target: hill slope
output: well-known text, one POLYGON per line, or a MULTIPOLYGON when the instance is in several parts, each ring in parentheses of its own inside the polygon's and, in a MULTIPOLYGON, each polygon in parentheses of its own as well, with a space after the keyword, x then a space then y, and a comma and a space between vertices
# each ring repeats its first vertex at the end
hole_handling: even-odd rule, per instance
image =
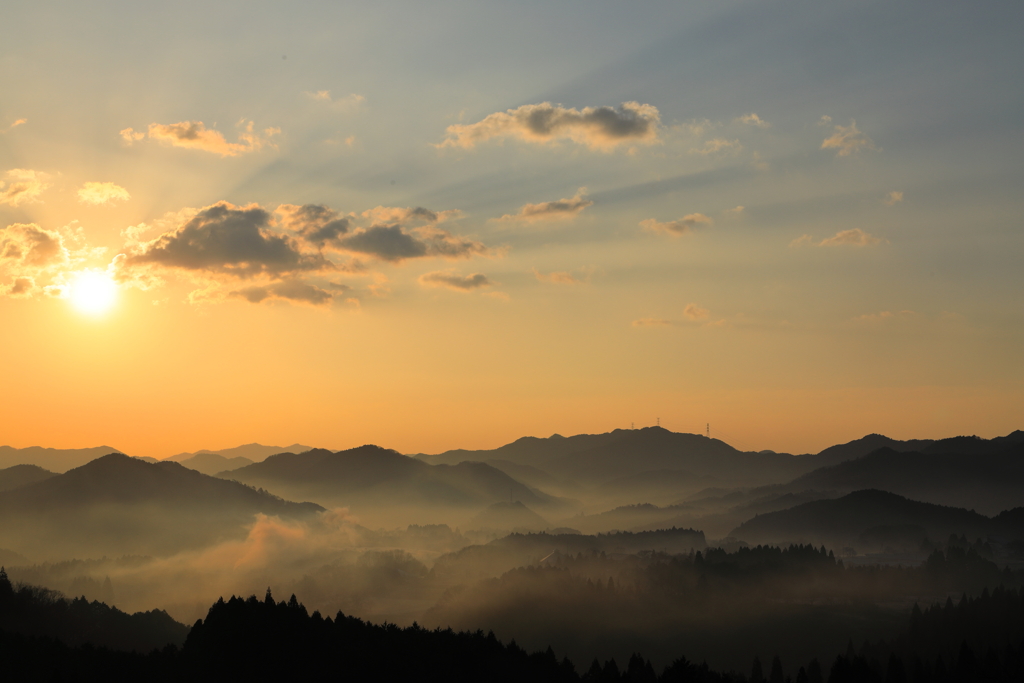
POLYGON ((35 465, 16 465, 5 469, 0 469, 0 492, 17 488, 21 486, 45 480, 57 475, 56 474, 35 465))
POLYGON ((261 462, 218 475, 256 486, 261 486, 289 496, 315 500, 331 505, 402 506, 426 505, 476 508, 513 497, 532 507, 558 505, 557 499, 527 487, 496 468, 477 462, 463 462, 456 465, 431 465, 388 449, 368 445, 338 452, 316 449, 301 453, 285 453, 272 456, 261 462))
POLYGON ((97 557, 103 555, 140 554, 165 554, 243 535, 245 527, 259 513, 289 517, 307 517, 323 509, 310 503, 292 503, 234 482, 211 477, 170 462, 151 464, 120 454, 110 454, 61 475, 0 494, 0 545, 36 558, 97 557))
POLYGON ((925 536, 934 541, 943 541, 951 534, 966 535, 968 539, 983 538, 991 534, 1005 534, 1018 535, 1022 530, 969 510, 914 501, 892 493, 876 490, 860 490, 837 499, 812 501, 784 510, 758 515, 738 526, 730 535, 753 544, 777 544, 807 542, 835 547, 849 546, 859 549, 897 538, 910 542, 922 540, 925 536))

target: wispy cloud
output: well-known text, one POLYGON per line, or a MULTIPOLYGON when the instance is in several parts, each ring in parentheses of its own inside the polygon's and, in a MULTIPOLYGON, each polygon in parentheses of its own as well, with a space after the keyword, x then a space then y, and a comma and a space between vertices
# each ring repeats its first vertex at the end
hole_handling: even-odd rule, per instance
POLYGON ((883 202, 886 206, 892 206, 903 201, 904 197, 904 191, 890 191, 886 196, 883 202))
MULTIPOLYGON (((856 122, 852 120, 849 126, 835 125, 833 134, 822 142, 820 150, 835 149, 837 156, 843 157, 858 153, 862 150, 878 150, 873 141, 856 127, 856 122)), ((821 121, 826 123, 832 120, 824 116, 821 121)))
POLYGON ((877 245, 885 240, 871 235, 858 228, 840 231, 835 235, 820 242, 817 246, 851 246, 860 247, 877 245))
POLYGON ((329 90, 320 90, 313 92, 308 91, 303 94, 310 99, 319 102, 329 105, 331 109, 345 112, 354 110, 366 101, 365 96, 353 93, 343 97, 333 98, 329 90))
POLYGON ((77 192, 78 199, 82 203, 96 206, 112 204, 122 201, 129 201, 130 195, 126 189, 111 182, 86 182, 77 192))
POLYGON ((838 231, 834 236, 816 242, 814 237, 808 234, 802 235, 789 243, 789 247, 799 247, 807 245, 822 247, 836 247, 841 246, 862 247, 873 246, 885 242, 883 238, 876 237, 858 228, 838 231))
POLYGON ((530 223, 542 221, 571 219, 595 202, 584 198, 588 190, 584 186, 572 197, 534 204, 526 204, 515 214, 506 214, 496 220, 507 221, 526 222, 530 223))
POLYGON ((494 285, 484 274, 479 273, 463 276, 450 271, 435 271, 421 275, 418 280, 423 287, 441 287, 466 292, 494 285))
POLYGON ((683 309, 684 316, 690 320, 700 320, 707 319, 710 313, 708 309, 701 307, 694 303, 690 303, 683 309))
POLYGON ((7 128, 0 129, 0 134, 6 133, 21 125, 25 124, 28 120, 24 118, 16 120, 6 127, 7 128))
POLYGON ((170 124, 151 123, 146 133, 129 128, 119 131, 122 137, 129 145, 147 136, 172 146, 199 150, 221 155, 223 157, 232 157, 256 151, 266 146, 274 146, 270 139, 281 132, 279 128, 268 127, 259 132, 255 130, 254 122, 242 119, 239 124, 238 142, 228 142, 220 131, 206 127, 202 121, 186 121, 170 124))
POLYGON ((532 271, 538 281, 550 284, 563 285, 575 285, 589 282, 591 269, 585 269, 581 275, 575 275, 568 271, 554 271, 547 273, 543 273, 535 267, 532 271))
POLYGON ((545 103, 525 105, 502 112, 496 112, 473 124, 455 124, 447 127, 445 140, 438 147, 457 147, 469 149, 489 140, 517 139, 538 144, 546 144, 566 140, 597 149, 610 149, 623 144, 651 144, 657 142, 660 117, 657 107, 636 102, 626 102, 616 107, 587 107, 581 110, 545 103))
MULTIPOLYGON (((711 312, 695 303, 689 303, 683 310, 683 320, 678 320, 649 317, 635 320, 630 324, 634 327, 659 328, 691 325, 700 321, 708 320, 711 312)), ((703 326, 718 326, 724 323, 724 319, 716 322, 704 323, 703 326)))
POLYGON ((5 176, 6 180, 0 180, 0 205, 18 206, 23 203, 35 202, 41 193, 49 187, 49 176, 45 173, 27 169, 13 169, 6 172, 5 176))
POLYGON ((640 226, 645 230, 652 232, 657 232, 675 235, 682 235, 689 232, 699 225, 711 225, 713 222, 711 218, 701 213, 694 213, 686 215, 679 219, 673 221, 661 222, 653 218, 644 220, 640 222, 640 226))
POLYGON ((705 141, 703 147, 690 149, 690 153, 706 156, 713 155, 723 155, 736 154, 743 149, 739 139, 730 140, 721 138, 715 138, 705 141))
POLYGON ((659 318, 647 317, 649 318, 644 318, 633 320, 631 324, 634 327, 649 328, 670 327, 676 324, 673 321, 659 318))
MULTIPOLYGON (((335 294, 320 287, 297 280, 287 280, 262 286, 253 286, 230 292, 227 296, 241 298, 252 303, 259 303, 276 299, 280 299, 317 306, 322 306, 330 304, 335 294)), ((345 287, 339 289, 343 291, 349 288, 345 287)))
POLYGON ((736 118, 735 122, 753 126, 764 129, 771 127, 770 123, 762 119, 755 113, 752 112, 736 118))

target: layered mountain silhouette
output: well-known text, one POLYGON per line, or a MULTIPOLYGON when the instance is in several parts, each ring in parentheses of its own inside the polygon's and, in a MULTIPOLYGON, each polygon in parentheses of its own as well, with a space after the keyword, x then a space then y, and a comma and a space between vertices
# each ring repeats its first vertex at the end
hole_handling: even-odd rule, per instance
POLYGON ((498 469, 480 462, 463 462, 456 465, 433 465, 378 446, 368 445, 336 452, 323 449, 314 449, 301 453, 282 453, 245 467, 217 475, 255 486, 264 487, 289 497, 315 500, 326 505, 408 506, 417 505, 479 507, 510 499, 519 500, 532 507, 559 506, 560 502, 551 496, 525 486, 498 469))
POLYGON ((120 454, 109 454, 63 474, 0 493, 0 545, 33 558, 47 558, 59 546, 61 556, 97 557, 102 555, 143 554, 161 555, 244 535, 246 527, 258 513, 296 518, 311 516, 324 509, 311 503, 294 503, 238 483, 204 475, 169 461, 152 464, 120 454))
MULTIPOLYGON (((466 461, 490 462, 497 460, 533 467, 554 476, 593 486, 614 481, 640 477, 639 482, 644 481, 643 473, 651 473, 646 479, 665 479, 664 471, 687 473, 692 477, 691 491, 703 488, 711 481, 719 479, 734 486, 751 486, 785 482, 818 466, 811 458, 771 452, 754 453, 740 451, 717 439, 694 434, 676 433, 656 426, 634 430, 616 430, 603 434, 564 437, 557 435, 547 438, 525 437, 497 449, 478 451, 455 450, 433 455, 419 454, 417 459, 436 464, 453 464, 466 461)), ((682 486, 686 483, 677 478, 677 484, 682 486)))
POLYGON ((53 472, 62 473, 85 464, 100 457, 120 450, 107 446, 76 449, 61 449, 38 447, 15 448, 8 446, 0 446, 0 468, 8 468, 15 465, 28 464, 38 466, 53 472))
POLYGON ((34 465, 14 465, 14 466, 0 470, 0 492, 9 490, 40 481, 56 476, 56 474, 38 466, 34 465))
POLYGON ((995 536, 1006 538, 1024 538, 1024 510, 1008 511, 994 518, 988 517, 971 510, 915 501, 890 492, 869 489, 854 492, 837 499, 811 501, 784 510, 758 515, 735 528, 730 535, 752 544, 777 544, 806 542, 837 547, 877 550, 871 547, 899 541, 906 545, 928 538, 934 541, 943 541, 951 535, 962 536, 973 539, 995 536))
POLYGON ((185 452, 170 456, 166 460, 183 463, 199 455, 215 454, 227 459, 242 458, 247 459, 251 462, 259 462, 271 455, 287 452, 297 453, 311 450, 312 447, 296 443, 289 446, 269 446, 256 443, 252 443, 234 447, 217 450, 204 449, 193 452, 185 452))
POLYGON ((185 467, 212 476, 222 472, 229 472, 253 464, 254 460, 244 457, 226 457, 220 454, 212 452, 201 452, 178 462, 185 467))

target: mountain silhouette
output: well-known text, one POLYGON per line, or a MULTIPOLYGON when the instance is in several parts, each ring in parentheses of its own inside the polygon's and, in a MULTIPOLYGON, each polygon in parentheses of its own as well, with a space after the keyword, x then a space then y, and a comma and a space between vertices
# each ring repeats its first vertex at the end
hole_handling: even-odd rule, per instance
POLYGON ((5 469, 0 469, 0 492, 17 488, 24 485, 33 483, 47 479, 57 475, 36 465, 15 465, 5 469))
POLYGON ((165 554, 243 535, 245 527, 257 513, 302 519, 324 509, 309 503, 293 503, 240 484, 204 475, 172 462, 151 464, 120 454, 110 454, 62 474, 0 494, 0 545, 35 558, 132 554, 165 554))
POLYGON ((546 439, 526 437, 496 449, 479 451, 455 450, 435 455, 417 454, 417 459, 436 464, 452 464, 460 462, 502 460, 537 468, 554 476, 593 485, 650 472, 670 470, 691 473, 694 479, 691 489, 705 488, 708 478, 719 478, 734 485, 758 485, 784 482, 817 467, 817 463, 805 457, 771 452, 754 453, 740 451, 720 440, 695 434, 675 433, 657 426, 632 430, 616 430, 603 434, 564 437, 556 435, 546 439))
POLYGON ((198 455, 209 454, 216 454, 228 459, 239 458, 245 458, 253 462, 260 462, 268 457, 279 453, 290 452, 296 453, 311 450, 312 446, 307 446, 296 443, 289 446, 267 446, 257 443, 252 443, 218 450, 203 449, 195 452, 184 452, 171 456, 165 459, 176 462, 183 462, 198 455))
POLYGON ((787 492, 811 490, 845 492, 869 488, 881 489, 917 500, 972 509, 991 515, 1007 509, 1024 505, 1024 444, 971 439, 934 442, 927 447, 925 452, 911 451, 900 452, 886 447, 859 458, 819 469, 797 478, 784 487, 787 492))
POLYGON ((463 462, 456 465, 433 465, 378 446, 366 445, 337 452, 315 449, 300 453, 284 453, 271 456, 262 462, 218 475, 256 486, 262 486, 289 496, 315 500, 332 505, 406 506, 414 505, 477 506, 514 498, 532 506, 559 505, 555 498, 529 488, 496 468, 477 462, 463 462))
POLYGON ((117 449, 107 446, 77 449, 61 449, 38 447, 16 448, 8 446, 0 446, 0 468, 6 468, 16 465, 24 464, 35 465, 54 472, 61 473, 89 462, 112 452, 121 452, 117 449))
POLYGON ((807 542, 835 547, 863 547, 866 538, 884 533, 886 529, 895 532, 917 527, 932 541, 943 541, 951 535, 965 535, 968 539, 983 538, 993 533, 1015 531, 1010 527, 1011 517, 999 522, 973 511, 916 501, 889 492, 870 489, 853 492, 839 499, 811 501, 784 510, 758 515, 735 528, 729 535, 752 544, 775 544, 807 542))
POLYGON ((226 457, 218 453, 210 452, 200 452, 190 457, 177 462, 185 467, 212 476, 222 472, 228 472, 253 464, 254 460, 244 457, 226 457))

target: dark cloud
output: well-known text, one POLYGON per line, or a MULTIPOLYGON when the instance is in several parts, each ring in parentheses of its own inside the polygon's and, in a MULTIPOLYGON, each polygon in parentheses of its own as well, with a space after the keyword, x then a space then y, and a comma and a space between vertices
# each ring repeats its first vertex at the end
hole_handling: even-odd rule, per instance
POLYGON ((636 102, 626 102, 617 107, 589 107, 579 110, 544 102, 493 113, 476 123, 467 125, 457 124, 448 127, 446 139, 438 146, 471 148, 480 142, 495 138, 500 139, 510 137, 538 143, 553 142, 560 139, 566 139, 595 148, 610 148, 623 143, 641 143, 650 144, 656 142, 660 116, 657 107, 636 102))
POLYGON ((419 281, 423 286, 440 287, 445 287, 462 291, 470 291, 476 289, 493 285, 494 283, 484 275, 480 273, 464 276, 445 271, 438 271, 425 274, 419 277, 419 281))
POLYGON ((321 248, 331 243, 336 243, 341 236, 349 232, 351 225, 350 220, 328 207, 318 204, 307 204, 302 206, 284 205, 278 207, 277 212, 283 215, 286 227, 297 233, 307 242, 321 248))
POLYGON ((587 192, 586 188, 580 188, 574 197, 533 204, 525 204, 517 214, 506 214, 497 220, 508 221, 535 222, 540 221, 572 218, 594 203, 593 201, 584 198, 587 192))
POLYGON ((438 256, 446 258, 462 258, 485 254, 489 251, 482 243, 452 235, 440 229, 427 227, 417 229, 414 234, 407 232, 397 225, 389 226, 374 226, 347 236, 336 243, 340 248, 352 252, 370 255, 385 261, 397 262, 405 259, 430 256, 438 256))
POLYGON ((171 268, 232 274, 241 277, 249 277, 264 273, 273 274, 332 269, 332 264, 320 255, 302 253, 293 238, 275 233, 269 229, 271 214, 258 206, 236 207, 225 201, 202 210, 180 228, 165 234, 144 245, 141 251, 128 257, 128 265, 145 264, 149 263, 171 268))
POLYGON ((349 251, 370 255, 386 261, 400 261, 405 259, 426 256, 428 250, 425 244, 406 232, 398 225, 391 226, 375 226, 348 236, 340 241, 338 246, 349 251))
MULTIPOLYGON (((333 301, 334 294, 319 287, 296 280, 290 280, 263 286, 254 286, 231 292, 228 296, 242 298, 252 303, 260 303, 267 300, 282 299, 314 305, 328 305, 333 301)), ((339 286, 340 290, 348 287, 339 286)))

